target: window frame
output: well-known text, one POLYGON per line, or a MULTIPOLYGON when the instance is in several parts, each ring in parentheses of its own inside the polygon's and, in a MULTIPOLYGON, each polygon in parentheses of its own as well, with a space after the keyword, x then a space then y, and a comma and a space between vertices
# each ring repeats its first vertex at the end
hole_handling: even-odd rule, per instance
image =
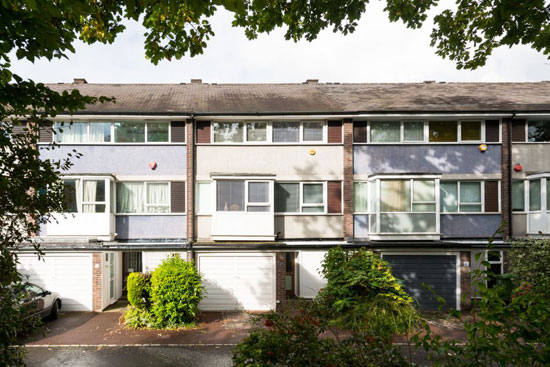
MULTIPOLYGON (((274 212, 275 215, 283 215, 292 216, 296 215, 300 216, 307 215, 324 215, 328 214, 328 202, 327 181, 299 181, 283 180, 281 181, 275 181, 274 185, 275 184, 299 184, 299 211, 295 212, 274 212), (313 203, 309 204, 309 203, 304 204, 304 199, 303 188, 304 184, 322 184, 323 190, 323 204, 313 203), (303 207, 320 207, 323 206, 323 212, 303 212, 303 207)), ((275 198, 272 199, 275 200, 275 198)))
POLYGON ((213 181, 203 180, 197 180, 195 183, 195 215, 212 215, 215 210, 213 210, 213 205, 216 203, 211 200, 215 199, 215 194, 212 193, 213 181), (209 209, 206 211, 200 211, 200 206, 199 185, 201 184, 208 184, 209 186, 209 193, 208 191, 207 195, 209 198, 210 202, 209 209))
MULTIPOLYGON (((124 179, 115 181, 115 201, 114 214, 118 216, 157 216, 178 215, 182 215, 187 213, 187 203, 185 206, 185 211, 177 213, 172 213, 171 200, 172 190, 171 185, 171 181, 163 180, 128 180, 124 179), (144 184, 144 188, 143 192, 144 198, 144 211, 136 213, 130 213, 118 212, 117 207, 117 202, 118 198, 117 191, 117 183, 125 183, 127 182, 132 183, 136 183, 136 182, 144 184), (146 211, 147 206, 160 206, 158 205, 147 204, 147 184, 152 183, 156 184, 161 183, 168 183, 168 212, 162 213, 154 213, 146 211)), ((185 185, 185 196, 187 199, 187 185, 185 185)))
POLYGON ((211 193, 211 205, 212 213, 200 213, 204 215, 212 215, 215 213, 230 213, 249 214, 247 213, 256 214, 274 214, 274 196, 273 191, 274 179, 249 178, 217 177, 211 181, 211 189, 213 184, 214 189, 211 193), (218 181, 244 181, 244 200, 243 202, 244 210, 234 211, 221 211, 217 209, 218 181), (259 203, 249 202, 248 191, 248 184, 251 182, 259 182, 268 184, 268 193, 270 202, 266 203, 259 203), (249 206, 260 206, 262 207, 269 206, 269 210, 256 212, 247 210, 249 206))
MULTIPOLYGON (((59 177, 62 181, 69 180, 76 180, 77 182, 75 186, 77 198, 76 206, 77 210, 76 212, 61 212, 61 214, 70 214, 68 215, 85 214, 89 215, 94 214, 100 215, 109 214, 114 214, 116 209, 116 200, 115 202, 115 206, 112 205, 112 198, 115 197, 115 193, 113 189, 112 183, 117 181, 111 176, 78 175, 71 176, 67 175, 59 177), (101 202, 84 202, 83 181, 105 181, 105 201, 101 202), (85 204, 105 205, 105 212, 83 212, 83 205, 85 204), (80 195, 80 199, 79 201, 78 195, 80 195)), ((116 184, 115 187, 116 192, 116 184)))
MULTIPOLYGON (((107 204, 107 185, 105 184, 105 180, 92 179, 86 178, 84 178, 79 180, 80 190, 82 197, 80 201, 81 209, 83 210, 84 205, 105 205, 105 211, 101 212, 88 212, 91 213, 95 213, 100 214, 109 212, 108 210, 109 206, 107 204), (84 182, 86 181, 103 181, 104 183, 105 198, 103 202, 95 201, 84 201, 84 182)), ((80 212, 84 213, 83 211, 80 212)))
MULTIPOLYGON (((549 222, 550 210, 549 206, 550 202, 549 198, 550 194, 549 190, 550 186, 550 172, 546 172, 542 173, 527 175, 523 180, 529 183, 524 185, 525 189, 525 205, 527 217, 527 224, 526 233, 529 235, 536 235, 539 233, 531 231, 531 224, 530 215, 534 215, 537 214, 544 218, 547 224, 549 222), (540 210, 531 210, 530 205, 530 181, 540 181, 540 210)), ((541 231, 545 235, 550 234, 550 226, 546 224, 546 231, 541 231)), ((522 212, 514 212, 518 214, 522 212)))
MULTIPOLYGON (((186 145, 186 142, 172 142, 172 131, 171 122, 174 120, 149 119, 137 120, 120 118, 122 119, 78 119, 72 120, 73 123, 86 123, 86 130, 85 141, 81 142, 58 142, 57 140, 58 132, 53 132, 52 142, 61 145, 168 145, 186 145), (145 124, 144 129, 144 142, 119 142, 115 141, 115 135, 116 131, 115 126, 115 122, 140 122, 145 124), (152 142, 148 141, 148 123, 163 122, 168 124, 168 140, 160 142, 152 142), (106 123, 110 124, 110 141, 98 142, 89 142, 90 132, 90 124, 94 123, 106 123)), ((65 125, 61 128, 69 126, 71 121, 64 119, 53 120, 54 126, 54 131, 57 131, 57 124, 63 123, 65 125)), ((188 124, 185 124, 185 135, 187 138, 187 132, 188 124)), ((39 142, 38 144, 48 144, 50 143, 39 142)))
MULTIPOLYGON (((498 191, 499 197, 498 201, 499 207, 499 211, 495 212, 485 213, 485 180, 454 180, 442 179, 440 183, 457 183, 457 212, 451 212, 443 211, 443 207, 440 208, 441 211, 440 214, 451 215, 469 215, 476 214, 474 215, 487 214, 497 214, 501 213, 500 187, 501 183, 498 179, 498 191), (480 198, 481 202, 471 203, 461 203, 461 192, 460 187, 461 183, 480 183, 480 198), (466 211, 460 211, 461 204, 466 205, 476 205, 481 204, 481 210, 476 212, 466 211)), ((440 189, 441 191, 441 184, 440 189)))
POLYGON ((525 125, 524 123, 525 133, 525 141, 521 142, 513 142, 516 143, 521 143, 540 144, 550 144, 550 140, 548 141, 530 141, 529 138, 529 122, 532 121, 548 121, 550 124, 550 120, 549 116, 544 118, 537 118, 525 119, 525 125))

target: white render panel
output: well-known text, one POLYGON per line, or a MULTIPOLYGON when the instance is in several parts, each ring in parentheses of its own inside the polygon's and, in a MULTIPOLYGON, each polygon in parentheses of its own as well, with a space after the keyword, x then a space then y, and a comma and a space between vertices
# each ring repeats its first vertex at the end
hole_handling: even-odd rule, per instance
POLYGON ((259 240, 272 240, 275 238, 274 227, 274 217, 272 212, 214 212, 212 219, 212 236, 214 239, 259 240))
POLYGON ((51 222, 47 224, 47 236, 64 236, 97 237, 105 238, 107 240, 114 238, 115 224, 115 216, 111 213, 68 213, 64 214, 54 214, 51 222))
POLYGON ((279 215, 275 214, 275 233, 280 233, 280 237, 287 239, 299 239, 322 238, 343 238, 343 215, 338 214, 334 215, 279 215))
POLYGON ((264 311, 275 308, 275 255, 271 253, 205 253, 197 255, 197 266, 203 277, 203 281, 206 291, 205 297, 200 304, 201 309, 207 311, 243 310, 264 311))
POLYGON ((211 144, 211 145, 197 145, 197 180, 210 180, 211 173, 225 172, 263 174, 276 174, 276 180, 343 180, 343 147, 339 145, 330 146, 314 145, 293 146, 289 145, 237 145, 227 146, 211 144))
POLYGON ((322 287, 323 288, 326 284, 326 279, 320 274, 321 264, 327 251, 299 251, 298 264, 299 268, 298 272, 299 276, 299 296, 306 298, 314 298, 322 287))
MULTIPOLYGON (((522 172, 550 172, 550 160, 546 159, 541 159, 541 157, 550 157, 550 144, 546 143, 512 143, 512 165, 519 163, 524 167, 522 172)), ((520 173, 514 173, 513 174, 514 178, 522 176, 520 173)))
POLYGON ((28 277, 28 281, 36 284, 50 291, 59 293, 62 300, 62 311, 92 311, 92 254, 88 253, 46 253, 43 260, 39 260, 37 254, 18 254, 19 262, 18 269, 20 273, 28 277))
POLYGON ((144 251, 142 255, 142 266, 143 272, 147 272, 152 273, 162 262, 164 260, 168 257, 173 254, 179 254, 182 259, 186 259, 186 252, 179 252, 157 251, 144 251))

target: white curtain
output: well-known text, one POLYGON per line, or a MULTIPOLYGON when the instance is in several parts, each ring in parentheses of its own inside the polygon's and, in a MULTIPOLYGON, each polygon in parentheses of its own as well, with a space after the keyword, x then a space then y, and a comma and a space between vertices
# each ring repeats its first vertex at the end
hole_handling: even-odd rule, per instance
POLYGON ((169 188, 168 183, 147 183, 147 212, 154 213, 167 213, 169 210, 169 188))
POLYGON ((89 142, 103 142, 110 141, 110 123, 91 123, 89 127, 89 142))
POLYGON ((142 213, 144 210, 144 182, 118 182, 117 185, 117 213, 142 213))
POLYGON ((64 123, 56 123, 56 141, 66 143, 76 143, 85 142, 87 134, 87 122, 75 122, 71 125, 68 121, 64 123), (59 132, 63 129, 63 133, 59 132))
MULTIPOLYGON (((96 201, 97 185, 97 181, 89 180, 84 180, 83 183, 83 202, 87 203, 96 201)), ((96 213, 96 204, 83 204, 83 213, 96 213)))

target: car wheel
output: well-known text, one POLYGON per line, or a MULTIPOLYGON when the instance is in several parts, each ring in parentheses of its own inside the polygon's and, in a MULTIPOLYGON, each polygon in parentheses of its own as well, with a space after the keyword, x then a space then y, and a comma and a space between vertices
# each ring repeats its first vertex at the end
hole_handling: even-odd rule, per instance
POLYGON ((58 302, 59 301, 55 300, 53 306, 52 304, 52 309, 49 318, 52 320, 56 320, 58 317, 58 302))

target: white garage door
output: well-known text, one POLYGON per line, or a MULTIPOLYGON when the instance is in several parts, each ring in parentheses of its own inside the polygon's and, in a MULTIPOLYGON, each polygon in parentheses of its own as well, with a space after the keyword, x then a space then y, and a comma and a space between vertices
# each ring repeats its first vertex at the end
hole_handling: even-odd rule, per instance
POLYGON ((203 276, 203 282, 207 292, 206 296, 200 304, 202 310, 220 311, 225 310, 237 310, 241 309, 259 311, 275 309, 275 254, 249 253, 243 254, 223 253, 209 254, 198 254, 198 268, 203 276))
POLYGON ((21 274, 28 277, 28 281, 36 284, 50 291, 59 293, 62 299, 62 311, 92 311, 92 254, 73 254, 46 253, 42 260, 38 260, 37 254, 19 254, 19 263, 18 268, 21 274))

